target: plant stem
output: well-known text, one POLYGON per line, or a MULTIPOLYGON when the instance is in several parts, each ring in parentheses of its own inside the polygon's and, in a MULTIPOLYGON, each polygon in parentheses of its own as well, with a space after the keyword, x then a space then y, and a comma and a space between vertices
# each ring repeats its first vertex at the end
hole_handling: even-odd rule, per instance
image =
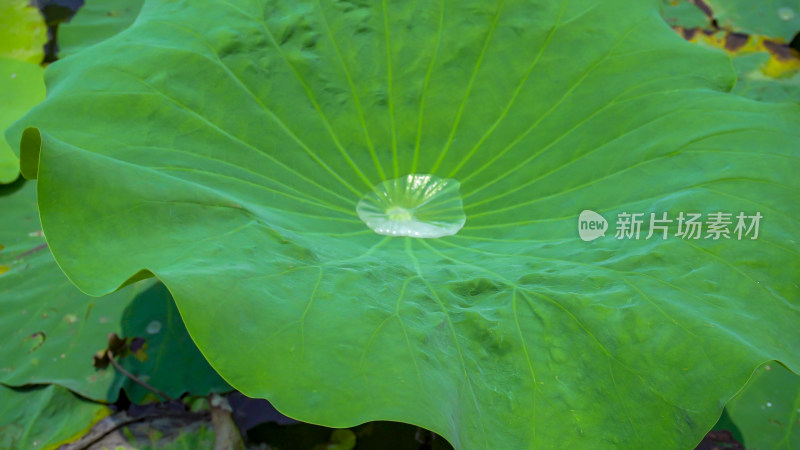
POLYGON ((163 392, 151 386, 145 382, 141 380, 129 372, 120 365, 113 356, 109 350, 107 353, 110 361, 115 368, 134 382, 156 394, 158 396, 160 396, 168 401, 175 401, 175 400, 163 392))

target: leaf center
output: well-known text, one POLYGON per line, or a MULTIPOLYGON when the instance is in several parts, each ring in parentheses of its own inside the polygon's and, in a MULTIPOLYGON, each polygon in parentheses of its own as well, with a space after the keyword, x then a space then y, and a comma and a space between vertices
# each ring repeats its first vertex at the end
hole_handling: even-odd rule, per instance
POLYGON ((460 183, 454 179, 444 179, 428 174, 410 174, 404 177, 383 181, 377 185, 359 201, 356 210, 360 218, 367 226, 378 234, 392 236, 403 236, 421 238, 436 238, 456 234, 463 226, 466 220, 459 191, 460 183))

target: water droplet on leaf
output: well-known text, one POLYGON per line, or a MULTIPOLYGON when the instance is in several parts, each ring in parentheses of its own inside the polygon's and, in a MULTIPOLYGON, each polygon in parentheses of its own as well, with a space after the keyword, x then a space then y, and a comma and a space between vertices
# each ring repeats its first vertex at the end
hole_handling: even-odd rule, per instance
POLYGON ((146 328, 146 332, 150 334, 155 334, 159 333, 162 327, 162 323, 156 320, 153 320, 148 324, 146 328))
POLYGON ((445 179, 427 174, 411 174, 406 176, 381 182, 360 200, 356 210, 359 217, 367 226, 378 234, 390 236, 404 236, 420 238, 437 238, 456 234, 463 226, 466 220, 459 191, 460 183, 454 179, 445 179))
POLYGON ((788 7, 782 7, 778 9, 778 15, 781 20, 787 21, 791 20, 796 16, 795 12, 792 8, 788 7))

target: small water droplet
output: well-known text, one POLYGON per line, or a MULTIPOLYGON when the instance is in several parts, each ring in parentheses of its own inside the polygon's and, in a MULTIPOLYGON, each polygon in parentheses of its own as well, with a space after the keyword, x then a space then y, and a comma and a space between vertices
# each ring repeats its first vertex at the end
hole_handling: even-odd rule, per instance
POLYGON ((427 174, 410 174, 404 177, 383 181, 377 185, 359 201, 356 210, 359 217, 367 226, 378 234, 390 236, 404 236, 420 238, 437 238, 456 234, 466 222, 462 201, 459 191, 460 183, 454 179, 441 178, 427 174))
POLYGON ((11 76, 12 79, 15 79, 17 75, 16 73, 12 73, 11 76))
POLYGON ((788 7, 782 7, 778 9, 778 15, 781 20, 787 21, 791 20, 795 17, 796 13, 795 12, 792 8, 788 7))
POLYGON ((146 328, 146 332, 150 334, 155 334, 159 333, 162 327, 162 325, 160 321, 154 320, 148 324, 146 328))
POLYGON ((768 407, 772 407, 772 403, 771 402, 767 402, 766 405, 768 407))

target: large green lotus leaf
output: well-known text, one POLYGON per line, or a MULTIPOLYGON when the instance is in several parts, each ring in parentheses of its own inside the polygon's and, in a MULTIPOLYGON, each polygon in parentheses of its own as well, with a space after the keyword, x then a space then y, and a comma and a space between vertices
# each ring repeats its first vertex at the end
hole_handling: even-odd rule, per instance
MULTIPOLYGON (((23 175, 39 178, 38 201, 45 232, 59 266, 88 294, 104 295, 130 280, 154 274, 170 289, 193 340, 220 374, 248 396, 268 398, 281 412, 308 422, 343 428, 374 419, 408 422, 436 431, 459 448, 548 448, 689 447, 697 443, 757 366, 772 358, 800 371, 798 222, 800 107, 756 102, 726 93, 736 80, 728 57, 685 42, 660 19, 658 1, 541 0, 377 1, 148 1, 132 28, 47 68, 50 96, 7 134, 21 143, 23 175), (458 180, 467 224, 455 235, 432 239, 381 236, 361 222, 355 208, 380 182, 413 173, 458 180), (578 215, 586 208, 601 213, 611 222, 622 212, 760 213, 764 217, 758 239, 615 239, 612 233, 588 243, 577 237, 578 215)), ((425 204, 431 217, 458 217, 457 210, 437 211, 443 203, 459 209, 455 182, 410 176, 424 186, 448 184, 448 197, 425 204)), ((410 202, 423 198, 412 184, 390 182, 391 195, 410 202)), ((387 211, 390 220, 405 223, 414 217, 404 209, 387 211)))
POLYGON ((731 418, 741 430, 748 448, 759 449, 779 449, 790 450, 800 448, 800 378, 779 364, 769 363, 760 368, 755 372, 746 389, 728 404, 728 410, 731 418))
POLYGON ((92 399, 115 402, 120 388, 124 388, 133 401, 140 403, 149 392, 110 367, 103 370, 93 368, 93 355, 107 346, 107 335, 114 332, 122 336, 144 338, 147 345, 145 362, 131 356, 120 358, 120 362, 128 371, 138 375, 154 386, 176 397, 188 391, 198 395, 226 389, 226 385, 210 367, 189 338, 170 296, 163 285, 147 282, 139 283, 100 299, 89 297, 73 286, 55 263, 43 238, 36 207, 36 182, 0 186, 0 211, 3 215, 0 232, 0 276, 0 374, 0 382, 16 386, 34 383, 56 383, 92 399))
MULTIPOLYGON (((43 76, 43 70, 40 66, 0 56, 0 102, 3 106, 0 110, 0 129, 5 130, 37 104, 45 98, 45 88, 43 76)), ((19 160, 5 139, 0 139, 0 184, 14 181, 19 175, 19 160)))
POLYGON ((60 57, 65 57, 104 40, 120 32, 130 26, 136 18, 145 0, 87 0, 72 19, 60 27, 58 40, 60 57))
POLYGON ((0 449, 54 449, 63 444, 73 441, 89 430, 94 423, 109 414, 110 410, 104 405, 88 401, 77 396, 65 388, 54 385, 15 389, 0 385, 0 449))
POLYGON ((44 19, 38 9, 27 0, 4 0, 0 5, 0 57, 6 57, 35 64, 41 63, 44 56, 44 46, 47 41, 47 30, 44 19))
POLYGON ((706 0, 707 4, 711 9, 720 26, 734 31, 759 34, 771 37, 779 37, 789 41, 800 31, 800 0, 706 0))

